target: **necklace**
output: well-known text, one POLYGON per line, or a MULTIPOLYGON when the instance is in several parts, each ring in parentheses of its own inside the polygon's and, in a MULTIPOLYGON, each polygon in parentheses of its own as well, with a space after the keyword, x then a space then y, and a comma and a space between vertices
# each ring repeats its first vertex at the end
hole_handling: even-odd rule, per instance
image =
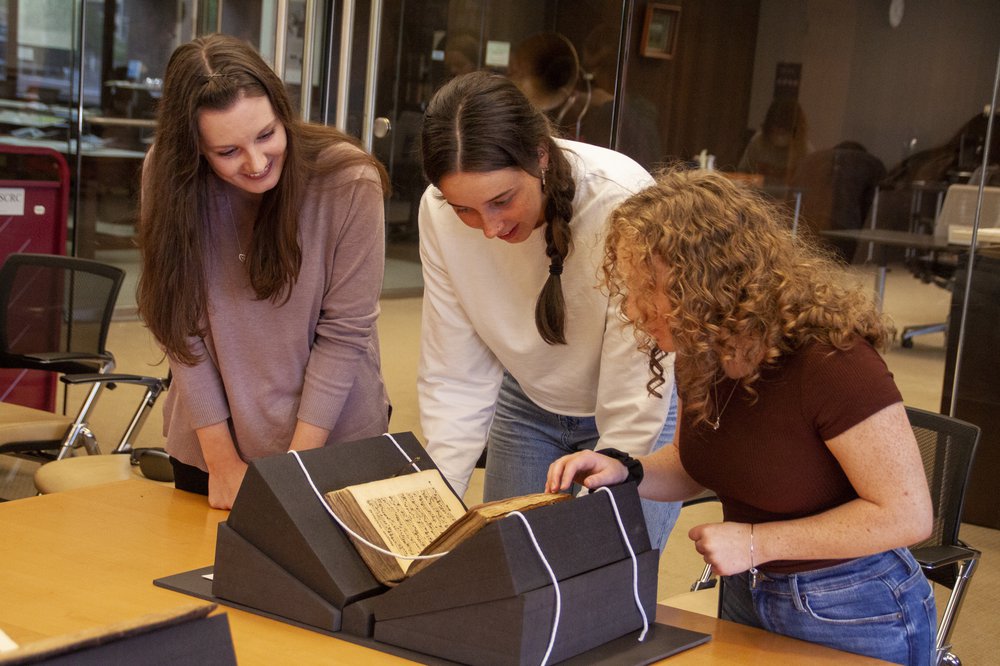
POLYGON ((234 232, 239 251, 238 258, 241 263, 245 263, 247 258, 245 253, 243 251, 238 228, 236 226, 228 191, 226 191, 225 196, 230 222, 234 232))
MULTIPOLYGON (((728 405, 734 395, 735 389, 739 382, 735 382, 725 403, 719 411, 714 419, 709 419, 708 422, 713 430, 718 430, 720 426, 721 417, 728 405)), ((713 386, 713 391, 715 399, 716 408, 719 403, 717 389, 717 382, 713 386)))

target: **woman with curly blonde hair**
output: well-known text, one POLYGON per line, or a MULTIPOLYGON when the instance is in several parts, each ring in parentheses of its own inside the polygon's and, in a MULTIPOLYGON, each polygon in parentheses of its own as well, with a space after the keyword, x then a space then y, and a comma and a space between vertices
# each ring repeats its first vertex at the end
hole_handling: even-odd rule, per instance
POLYGON ((919 452, 898 390, 876 348, 884 347, 893 333, 866 292, 811 243, 792 234, 782 212, 759 195, 713 172, 672 170, 661 175, 656 184, 625 201, 612 213, 602 273, 610 293, 623 295, 622 316, 635 327, 639 345, 649 353, 653 378, 646 388, 658 390, 661 356, 676 351, 674 370, 681 407, 676 444, 637 460, 585 451, 561 458, 549 469, 547 491, 566 490, 574 480, 590 488, 637 478, 643 498, 678 501, 709 488, 722 500, 724 521, 696 526, 688 533, 700 554, 724 579, 721 617, 790 636, 899 663, 930 664, 936 619, 932 590, 906 546, 925 538, 931 528, 932 508, 919 452))

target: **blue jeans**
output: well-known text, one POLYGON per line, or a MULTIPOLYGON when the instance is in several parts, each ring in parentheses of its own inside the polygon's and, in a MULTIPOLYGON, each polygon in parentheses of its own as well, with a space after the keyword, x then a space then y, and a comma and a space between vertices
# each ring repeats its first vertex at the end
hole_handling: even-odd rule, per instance
MULTIPOLYGON (((484 486, 484 500, 489 501, 543 491, 549 465, 560 457, 584 449, 594 449, 599 439, 594 417, 575 417, 558 415, 540 408, 526 396, 514 378, 505 372, 487 442, 488 447, 484 486)), ((642 499, 642 507, 652 547, 661 550, 678 517, 680 502, 658 502, 642 499)), ((671 406, 667 419, 653 450, 671 443, 676 425, 676 398, 671 395, 671 406)))
POLYGON ((936 612, 932 588, 907 548, 900 548, 821 569, 795 574, 759 574, 757 586, 751 590, 748 572, 723 578, 722 618, 837 649, 913 666, 928 666, 934 659, 936 612))

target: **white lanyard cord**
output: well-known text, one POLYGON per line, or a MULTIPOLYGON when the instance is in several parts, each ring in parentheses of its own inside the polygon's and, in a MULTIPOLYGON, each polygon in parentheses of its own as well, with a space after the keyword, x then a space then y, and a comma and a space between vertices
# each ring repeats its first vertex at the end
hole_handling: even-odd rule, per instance
POLYGON ((383 434, 383 436, 389 439, 396 447, 401 454, 413 468, 417 472, 422 471, 417 465, 415 460, 410 457, 401 446, 394 438, 389 432, 383 434))
POLYGON ((638 570, 637 559, 629 540, 618 509, 614 496, 608 488, 604 487, 599 487, 596 492, 602 491, 608 495, 624 542, 632 561, 633 594, 635 602, 643 621, 643 629, 638 639, 639 642, 643 641, 647 633, 649 626, 648 619, 640 601, 638 591, 638 570))
POLYGON ((558 580, 542 551, 537 541, 530 525, 524 515, 519 511, 512 511, 506 516, 515 516, 521 519, 527 531, 532 543, 552 582, 555 595, 555 610, 552 629, 548 645, 545 653, 541 662, 541 666, 545 666, 551 654, 557 634, 561 613, 561 593, 558 580))

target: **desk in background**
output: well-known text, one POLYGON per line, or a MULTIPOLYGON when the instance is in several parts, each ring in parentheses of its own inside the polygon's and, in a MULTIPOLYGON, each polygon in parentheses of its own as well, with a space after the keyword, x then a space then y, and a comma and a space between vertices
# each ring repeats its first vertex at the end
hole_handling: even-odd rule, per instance
POLYGON ((884 299, 887 263, 885 247, 895 247, 921 251, 944 251, 958 253, 966 252, 967 248, 950 244, 945 240, 932 235, 912 232, 866 228, 855 230, 827 230, 820 232, 823 237, 851 239, 864 243, 869 243, 873 249, 873 254, 877 267, 875 291, 880 309, 884 299))
MULTIPOLYGON (((203 497, 138 480, 131 480, 0 503, 0 521, 5 535, 0 550, 0 587, 4 598, 0 608, 0 627, 17 643, 78 631, 190 604, 192 598, 154 586, 152 580, 213 563, 217 524, 227 518, 227 512, 210 509, 203 497)), ((661 622, 712 634, 713 640, 664 661, 672 666, 744 663, 798 663, 844 665, 884 663, 876 660, 849 654, 681 610, 660 606, 657 617, 661 622)), ((221 609, 228 614, 238 661, 242 666, 280 662, 292 664, 335 663, 344 665, 405 664, 409 661, 342 640, 230 608, 221 609)))

